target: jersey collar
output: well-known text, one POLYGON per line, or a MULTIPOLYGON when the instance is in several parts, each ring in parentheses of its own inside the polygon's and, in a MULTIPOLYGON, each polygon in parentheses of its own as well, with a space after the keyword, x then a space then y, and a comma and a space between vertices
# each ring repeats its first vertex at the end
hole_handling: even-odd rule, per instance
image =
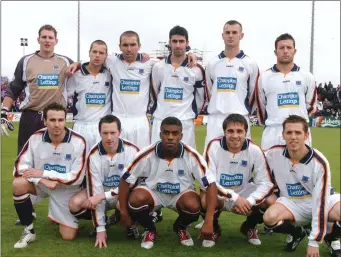
MULTIPOLYGON (((294 65, 292 69, 291 68, 291 72, 298 72, 300 69, 301 68, 294 63, 294 65)), ((276 66, 276 65, 275 63, 271 69, 273 72, 280 72, 280 71, 276 66)))
MULTIPOLYGON (((183 67, 189 66, 188 65, 188 57, 186 54, 186 57, 182 64, 180 65, 183 67)), ((171 55, 169 55, 165 60, 166 63, 171 64, 172 64, 171 61, 171 55)))
MULTIPOLYGON (((138 53, 135 61, 142 61, 142 54, 140 53, 138 53)), ((121 61, 124 61, 124 57, 123 54, 119 54, 118 57, 121 61)))
MULTIPOLYGON (((66 127, 65 126, 66 133, 62 141, 62 143, 68 143, 70 142, 72 133, 71 130, 66 127)), ((44 131, 42 138, 43 136, 43 141, 48 143, 52 143, 52 142, 49 136, 48 130, 46 128, 45 133, 44 131)))
MULTIPOLYGON (((226 137, 224 136, 223 136, 220 141, 220 144, 223 149, 227 151, 229 151, 226 141, 226 137)), ((248 148, 249 144, 249 139, 245 139, 245 140, 241 149, 241 151, 246 150, 248 148)))
MULTIPOLYGON (((158 157, 162 159, 164 159, 164 151, 162 146, 162 142, 160 141, 156 143, 155 152, 158 157)), ((183 157, 184 153, 184 146, 182 142, 180 142, 178 148, 175 158, 179 158, 183 157)))
MULTIPOLYGON (((107 152, 106 152, 102 143, 102 142, 101 140, 98 144, 98 148, 100 155, 107 155, 107 152)), ((119 137, 118 147, 116 151, 118 153, 120 153, 124 151, 123 142, 124 141, 120 138, 119 137)))
MULTIPOLYGON (((305 146, 308 147, 309 151, 308 152, 300 161, 300 163, 307 165, 312 159, 314 154, 314 152, 312 148, 307 145, 305 146)), ((287 158, 289 159, 291 158, 289 152, 287 148, 287 145, 283 151, 283 155, 287 158)))
MULTIPOLYGON (((83 75, 90 75, 89 71, 87 70, 86 66, 89 65, 89 62, 84 63, 82 64, 80 69, 83 75)), ((104 72, 106 68, 102 65, 101 70, 100 68, 100 73, 104 73, 104 72)))
MULTIPOLYGON (((242 49, 235 57, 236 58, 241 59, 245 57, 245 54, 242 49)), ((226 58, 226 56, 223 50, 218 56, 220 60, 221 59, 226 58)))

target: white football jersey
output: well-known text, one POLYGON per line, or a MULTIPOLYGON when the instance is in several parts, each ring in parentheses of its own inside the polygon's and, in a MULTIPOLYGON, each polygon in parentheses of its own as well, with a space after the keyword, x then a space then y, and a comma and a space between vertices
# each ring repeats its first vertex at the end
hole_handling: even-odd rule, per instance
POLYGON ((254 61, 242 51, 234 58, 229 60, 225 55, 223 50, 219 55, 213 58, 206 67, 206 81, 208 89, 208 93, 209 101, 207 110, 209 114, 224 114, 226 115, 235 113, 243 115, 249 115, 255 106, 255 97, 254 92, 259 74, 258 64, 254 61))
POLYGON ((171 63, 171 55, 164 60, 159 62, 154 65, 152 74, 154 90, 157 96, 157 106, 153 116, 158 119, 162 120, 169 116, 174 116, 181 120, 195 119, 202 109, 204 104, 205 82, 205 73, 203 68, 199 65, 192 68, 188 68, 188 61, 187 57, 180 67, 174 68, 171 63))
POLYGON ((312 210, 312 230, 308 239, 320 242, 322 241, 327 229, 328 208, 328 203, 330 195, 333 191, 331 185, 331 176, 329 162, 323 154, 317 150, 309 147, 309 152, 301 159, 299 163, 292 163, 288 150, 285 145, 277 145, 264 152, 266 156, 271 172, 272 171, 275 181, 279 189, 280 196, 288 198, 298 204, 311 206, 312 210))
POLYGON ((123 175, 123 179, 131 186, 135 184, 138 178, 142 177, 146 178, 145 182, 148 188, 166 194, 179 194, 189 189, 195 189, 194 179, 199 181, 201 189, 205 190, 208 185, 215 182, 213 174, 207 167, 206 163, 201 155, 194 149, 182 142, 179 143, 179 147, 175 158, 170 162, 164 158, 164 152, 161 141, 160 141, 141 150, 130 164, 123 175))
POLYGON ((73 76, 68 79, 66 86, 68 98, 73 97, 73 104, 72 108, 73 114, 73 118, 75 121, 92 122, 97 122, 102 117, 110 113, 111 109, 111 76, 109 71, 104 67, 99 71, 101 72, 94 77, 90 74, 86 68, 89 63, 85 63, 81 65, 80 70, 76 72, 73 76))
POLYGON ((277 125, 282 125, 283 121, 290 115, 299 115, 309 121, 309 114, 315 111, 317 102, 317 90, 313 74, 309 72, 302 72, 298 66, 295 63, 292 69, 288 74, 283 74, 277 69, 276 65, 261 74, 259 78, 256 99, 259 119, 261 123, 265 124, 266 126, 277 125))
MULTIPOLYGON (((86 155, 86 145, 85 140, 82 136, 70 129, 65 128, 66 134, 62 142, 57 146, 53 145, 48 133, 47 128, 44 128, 34 133, 29 139, 15 161, 14 172, 14 177, 22 176, 22 174, 25 169, 32 168, 43 170, 43 178, 60 182, 62 187, 69 186, 78 186, 82 183, 84 176, 84 167, 86 155)), ((28 181, 38 184, 40 178, 32 178, 28 181)))
POLYGON ((211 140, 204 151, 204 156, 208 166, 215 176, 217 183, 218 193, 228 197, 234 202, 239 196, 238 192, 242 191, 250 182, 251 178, 252 179, 257 188, 247 199, 252 205, 260 204, 265 198, 271 194, 274 187, 265 157, 261 149, 249 139, 245 139, 244 143, 240 152, 236 153, 229 152, 225 136, 211 140))
MULTIPOLYGON (((101 141, 91 149, 87 159, 86 168, 87 188, 89 197, 101 194, 105 192, 105 188, 111 188, 111 196, 118 195, 118 188, 121 176, 123 171, 133 159, 139 150, 139 148, 130 142, 119 138, 119 142, 116 154, 112 156, 106 152, 101 141)), ((105 217, 105 201, 103 201, 96 206, 96 210, 92 211, 94 223, 97 232, 105 231, 105 226, 106 222, 105 217)))
POLYGON ((159 60, 151 59, 143 63, 142 62, 142 54, 138 54, 136 61, 132 63, 129 63, 125 61, 122 54, 115 56, 108 56, 106 60, 106 66, 111 72, 113 79, 112 104, 113 104, 112 108, 113 114, 124 114, 136 116, 146 116, 148 105, 150 101, 155 101, 155 92, 152 92, 153 88, 151 84, 151 74, 153 65, 159 60))

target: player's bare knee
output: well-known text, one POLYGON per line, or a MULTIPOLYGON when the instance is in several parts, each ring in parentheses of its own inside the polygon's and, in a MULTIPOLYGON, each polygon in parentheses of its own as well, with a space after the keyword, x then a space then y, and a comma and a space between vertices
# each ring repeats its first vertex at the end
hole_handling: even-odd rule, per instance
POLYGON ((180 209, 186 211, 190 213, 198 213, 200 210, 201 204, 199 195, 194 192, 190 192, 185 194, 179 199, 177 206, 178 204, 178 209, 180 209))
POLYGON ((21 177, 18 177, 14 179, 12 183, 12 190, 13 194, 17 195, 21 195, 27 193, 29 193, 29 183, 25 178, 21 177))
POLYGON ((278 213, 272 210, 267 210, 264 214, 263 219, 265 224, 271 225, 275 224, 279 221, 279 217, 278 213))
POLYGON ((69 210, 72 212, 76 212, 80 210, 81 208, 82 203, 82 199, 78 198, 80 197, 75 196, 71 198, 69 202, 69 210))
POLYGON ((129 202, 130 206, 134 207, 136 208, 141 206, 144 205, 148 204, 148 194, 141 190, 137 190, 132 192, 129 198, 129 202))
POLYGON ((77 230, 75 229, 69 228, 62 225, 60 225, 60 233, 63 240, 67 241, 71 241, 76 239, 77 235, 77 230))

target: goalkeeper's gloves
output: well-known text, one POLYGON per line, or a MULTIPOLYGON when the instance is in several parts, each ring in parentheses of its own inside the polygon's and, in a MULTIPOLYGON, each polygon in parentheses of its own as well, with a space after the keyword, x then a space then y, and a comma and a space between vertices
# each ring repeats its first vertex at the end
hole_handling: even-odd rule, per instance
POLYGON ((7 129, 11 131, 15 130, 14 129, 14 127, 12 123, 8 120, 8 115, 7 117, 8 112, 8 109, 4 107, 1 110, 1 135, 9 136, 7 129))

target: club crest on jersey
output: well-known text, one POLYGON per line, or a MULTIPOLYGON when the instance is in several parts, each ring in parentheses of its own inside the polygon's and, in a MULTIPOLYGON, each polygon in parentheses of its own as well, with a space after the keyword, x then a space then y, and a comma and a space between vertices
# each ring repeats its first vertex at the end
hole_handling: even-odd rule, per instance
POLYGON ((144 73, 144 69, 139 69, 139 74, 143 74, 144 73))
POLYGON ((65 156, 65 160, 70 161, 71 159, 71 154, 66 154, 65 156))
POLYGON ((119 164, 118 167, 118 168, 121 172, 124 168, 124 164, 119 164))
POLYGON ((52 69, 57 71, 58 69, 59 71, 59 66, 57 65, 53 65, 52 69))
POLYGON ((106 81, 108 82, 105 82, 105 86, 108 87, 110 86, 110 82, 106 81))
POLYGON ((241 67, 241 65, 238 69, 239 72, 243 72, 244 71, 244 67, 241 67))
POLYGON ((246 167, 247 165, 247 160, 242 160, 240 164, 241 166, 246 167))
POLYGON ((301 86, 301 81, 296 81, 296 86, 301 86))
POLYGON ((307 183, 309 181, 309 177, 305 176, 302 177, 302 182, 305 183, 307 183))
POLYGON ((179 176, 183 176, 184 174, 184 170, 178 170, 178 174, 179 176))
POLYGON ((189 81, 189 77, 184 77, 184 81, 187 82, 189 81))

